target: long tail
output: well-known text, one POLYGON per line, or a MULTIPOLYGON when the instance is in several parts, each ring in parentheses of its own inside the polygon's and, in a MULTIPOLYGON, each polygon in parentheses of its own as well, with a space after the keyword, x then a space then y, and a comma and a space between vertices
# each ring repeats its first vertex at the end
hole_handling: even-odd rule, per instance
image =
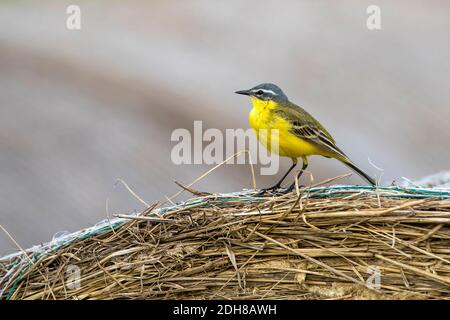
POLYGON ((359 168, 354 164, 349 161, 344 161, 342 162, 361 176, 361 177, 373 186, 377 185, 376 184, 375 180, 359 168))

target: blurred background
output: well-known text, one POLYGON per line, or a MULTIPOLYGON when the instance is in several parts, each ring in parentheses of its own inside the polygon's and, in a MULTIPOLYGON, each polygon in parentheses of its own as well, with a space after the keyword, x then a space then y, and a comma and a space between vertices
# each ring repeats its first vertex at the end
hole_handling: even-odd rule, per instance
MULTIPOLYGON (((1 1, 0 6, 0 222, 23 247, 48 241, 58 231, 76 231, 106 218, 106 201, 111 214, 139 211, 144 207, 120 185, 114 186, 117 178, 123 178, 136 193, 149 203, 167 198, 179 190, 173 179, 186 185, 213 166, 199 165, 174 165, 170 158, 172 131, 177 128, 193 129, 193 120, 203 120, 203 128, 248 128, 249 99, 233 94, 235 90, 246 89, 263 82, 273 82, 282 87, 292 101, 306 108, 330 130, 343 150, 369 174, 381 176, 381 184, 388 184, 406 177, 412 180, 450 168, 450 92, 449 88, 450 57, 450 3, 446 1, 363 1, 187 1, 1 1), (66 8, 70 3, 81 6, 81 30, 71 31, 66 28, 66 8), (371 31, 366 28, 366 8, 372 4, 380 5, 382 30, 371 31), (368 158, 384 172, 378 171, 369 163, 368 158)), ((247 165, 227 165, 217 170, 195 186, 196 189, 217 192, 237 191, 251 186, 251 174, 247 165)), ((313 157, 309 167, 317 181, 350 172, 337 161, 313 157)), ((17 250, 5 234, 0 232, 0 256, 17 250)), ((277 177, 257 176, 258 187, 273 184, 277 177)), ((355 176, 341 183, 365 183, 355 176)), ((289 160, 282 160, 282 171, 290 165, 289 160)))

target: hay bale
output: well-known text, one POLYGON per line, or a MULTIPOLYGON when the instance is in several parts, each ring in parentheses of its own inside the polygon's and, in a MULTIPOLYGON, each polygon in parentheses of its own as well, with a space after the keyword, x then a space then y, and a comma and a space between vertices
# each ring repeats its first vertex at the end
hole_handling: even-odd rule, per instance
POLYGON ((138 215, 106 221, 98 226, 65 236, 51 243, 0 259, 0 299, 113 299, 118 298, 141 299, 409 299, 441 299, 450 297, 450 191, 424 188, 332 186, 301 189, 298 195, 294 193, 281 196, 258 197, 252 192, 200 196, 175 206, 145 211, 138 215), (74 287, 72 275, 67 270, 79 270, 79 280, 74 287))

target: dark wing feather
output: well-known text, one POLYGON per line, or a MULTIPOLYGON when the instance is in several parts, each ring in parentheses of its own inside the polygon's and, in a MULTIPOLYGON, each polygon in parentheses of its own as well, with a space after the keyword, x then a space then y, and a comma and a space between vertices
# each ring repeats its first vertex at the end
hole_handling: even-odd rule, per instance
POLYGON ((296 123, 294 122, 291 130, 294 134, 300 138, 308 141, 314 144, 323 150, 336 154, 340 156, 345 159, 347 158, 344 152, 335 145, 334 141, 317 126, 315 124, 307 123, 309 124, 296 123))

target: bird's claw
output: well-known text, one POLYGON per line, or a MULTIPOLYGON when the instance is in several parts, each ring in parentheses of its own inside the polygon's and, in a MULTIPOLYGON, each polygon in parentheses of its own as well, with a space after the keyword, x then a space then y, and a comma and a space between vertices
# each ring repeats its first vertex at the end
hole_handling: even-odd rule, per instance
POLYGON ((267 188, 261 189, 257 194, 257 196, 262 196, 266 194, 267 193, 274 194, 278 194, 280 189, 281 189, 279 185, 275 185, 275 186, 267 188))
MULTIPOLYGON (((257 196, 263 196, 267 194, 272 195, 279 196, 290 193, 290 192, 294 191, 295 187, 295 185, 291 185, 290 187, 286 188, 281 188, 280 186, 276 186, 268 188, 261 189, 256 195, 257 196)), ((300 185, 299 184, 299 188, 302 188, 306 186, 300 185)))

